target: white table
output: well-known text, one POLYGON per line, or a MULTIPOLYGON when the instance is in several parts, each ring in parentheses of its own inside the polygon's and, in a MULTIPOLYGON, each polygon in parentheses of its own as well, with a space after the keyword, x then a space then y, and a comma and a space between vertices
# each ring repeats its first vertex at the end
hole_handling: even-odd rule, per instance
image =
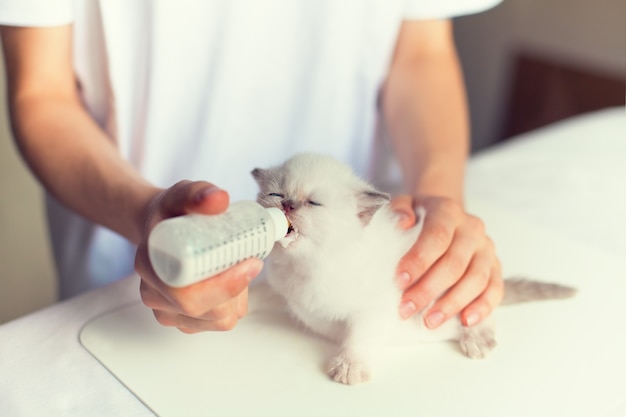
MULTIPOLYGON (((626 111, 621 108, 607 110, 569 120, 525 135, 473 157, 468 167, 467 194, 469 199, 479 199, 567 239, 578 241, 610 256, 626 259, 626 170, 626 111)), ((138 301, 138 278, 131 277, 0 326, 0 416, 150 416, 155 415, 80 345, 78 338, 81 328, 93 318, 112 310, 138 301)), ((622 407, 612 411, 611 417, 626 417, 626 402, 622 407)))

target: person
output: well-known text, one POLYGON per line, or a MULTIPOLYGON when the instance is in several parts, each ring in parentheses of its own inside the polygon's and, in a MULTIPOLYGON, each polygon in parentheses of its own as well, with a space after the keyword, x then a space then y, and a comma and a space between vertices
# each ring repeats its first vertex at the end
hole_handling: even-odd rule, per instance
POLYGON ((398 314, 405 319, 424 309, 426 325, 433 328, 458 313, 466 326, 485 318, 503 297, 501 273, 495 250, 481 220, 465 212, 463 201, 463 175, 469 147, 468 119, 462 76, 453 39, 451 16, 488 9, 500 0, 394 0, 350 1, 262 0, 194 1, 0 0, 0 30, 6 67, 9 110, 13 135, 22 156, 47 191, 46 204, 62 299, 138 271, 141 297, 160 323, 188 332, 231 329, 247 311, 247 288, 263 267, 262 260, 250 259, 214 277, 185 288, 169 288, 156 277, 147 258, 146 241, 151 228, 162 219, 192 212, 214 214, 225 211, 230 200, 251 199, 256 194, 249 172, 253 167, 277 164, 298 151, 320 151, 346 161, 361 175, 369 176, 375 155, 377 126, 385 126, 404 182, 405 192, 392 200, 405 228, 416 222, 413 207, 423 204, 428 213, 422 235, 398 267, 397 283, 404 291, 398 314))

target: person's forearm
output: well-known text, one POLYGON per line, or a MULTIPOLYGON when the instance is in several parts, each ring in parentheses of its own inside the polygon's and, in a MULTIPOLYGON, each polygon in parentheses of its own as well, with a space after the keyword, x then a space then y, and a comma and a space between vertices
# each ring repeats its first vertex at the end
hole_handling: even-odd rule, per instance
POLYGON ((158 191, 139 176, 133 168, 121 158, 114 145, 84 109, 78 96, 72 61, 72 25, 63 25, 52 27, 22 27, 0 26, 2 46, 6 64, 7 92, 13 135, 24 158, 37 177, 55 197, 71 209, 91 220, 110 228, 134 242, 139 241, 147 203, 158 191))
POLYGON ((37 177, 54 196, 65 205, 90 220, 114 230, 135 243, 139 240, 148 201, 159 191, 148 183, 126 162, 122 159, 114 145, 74 98, 61 95, 53 96, 30 95, 26 93, 12 95, 10 104, 13 130, 16 141, 24 158, 37 177))
POLYGON ((383 92, 383 113, 387 127, 404 175, 407 191, 414 195, 433 195, 451 198, 463 202, 463 178, 469 146, 468 117, 462 76, 455 51, 452 47, 448 50, 426 53, 398 59, 392 68, 383 92))

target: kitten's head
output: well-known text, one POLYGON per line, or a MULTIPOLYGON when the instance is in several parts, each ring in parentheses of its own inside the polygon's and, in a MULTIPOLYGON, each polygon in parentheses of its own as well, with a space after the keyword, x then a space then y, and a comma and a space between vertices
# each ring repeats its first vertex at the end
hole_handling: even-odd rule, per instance
POLYGON ((267 169, 256 168, 251 173, 259 185, 258 202, 265 207, 277 207, 283 210, 293 225, 294 231, 281 243, 285 246, 296 240, 308 239, 316 244, 321 244, 327 239, 334 239, 343 234, 352 233, 366 226, 377 210, 389 201, 389 195, 378 191, 355 175, 349 167, 328 156, 307 153, 296 155, 279 166, 267 169))

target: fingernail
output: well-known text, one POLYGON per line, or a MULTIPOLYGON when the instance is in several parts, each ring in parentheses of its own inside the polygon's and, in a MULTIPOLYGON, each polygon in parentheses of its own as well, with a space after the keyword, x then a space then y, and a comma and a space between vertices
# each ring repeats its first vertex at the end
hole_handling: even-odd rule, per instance
POLYGON ((246 272, 246 277, 248 281, 249 282, 253 280, 254 278, 258 276, 262 269, 264 264, 261 260, 256 260, 253 262, 251 262, 251 264, 246 272))
POLYGON ((398 224, 400 228, 406 229, 412 227, 414 223, 414 217, 410 214, 406 212, 402 211, 398 211, 396 212, 397 218, 397 224, 398 224))
POLYGON ((412 217, 407 213, 403 211, 398 211, 397 213, 396 211, 398 221, 400 224, 404 224, 404 223, 409 221, 412 217))
POLYGON ((404 289, 407 288, 411 280, 411 278, 408 272, 400 272, 396 277, 397 284, 399 285, 400 289, 404 289))
POLYGON ((413 315, 417 310, 416 306, 414 302, 409 300, 410 301, 406 301, 400 305, 400 310, 399 308, 400 315, 402 319, 406 319, 413 315))
POLYGON ((442 324, 445 318, 444 314, 440 312, 433 312, 426 315, 425 320, 426 326, 431 329, 435 328, 442 324))
POLYGON ((193 198, 194 202, 195 203, 199 203, 206 199, 209 195, 217 191, 220 191, 220 188, 213 186, 205 188, 204 188, 196 193, 193 198))
POLYGON ((474 325, 478 323, 480 319, 480 315, 479 314, 475 312, 471 312, 466 315, 465 320, 465 325, 469 327, 474 325))

